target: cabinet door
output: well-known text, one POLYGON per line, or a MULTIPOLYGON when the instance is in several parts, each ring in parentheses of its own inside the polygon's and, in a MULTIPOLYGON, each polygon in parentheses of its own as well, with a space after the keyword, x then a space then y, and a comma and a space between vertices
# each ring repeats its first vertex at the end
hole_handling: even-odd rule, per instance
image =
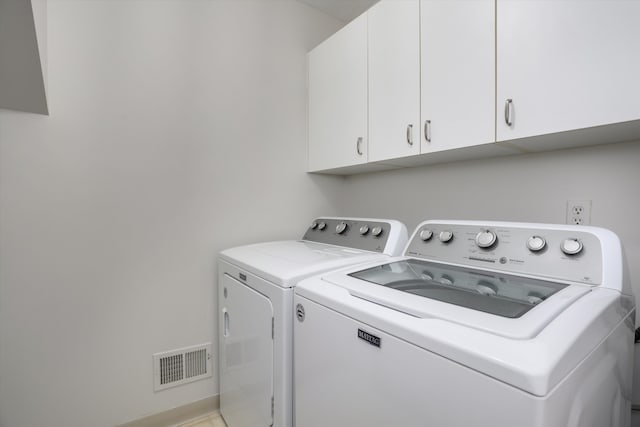
POLYGON ((631 120, 640 118, 640 1, 594 1, 574 0, 552 1, 528 0, 497 0, 497 140, 507 140, 631 120), (507 124, 507 99, 512 99, 509 110, 511 126, 507 124))
POLYGON ((383 0, 368 11, 369 23, 369 161, 377 161, 418 154, 419 150, 420 91, 419 0, 383 0))
POLYGON ((495 8, 493 0, 421 0, 421 71, 422 75, 421 104, 421 152, 426 153, 491 142, 495 141, 495 8))
POLYGON ((308 109, 309 125, 308 156, 309 171, 313 171, 366 163, 367 159, 367 18, 365 14, 357 18, 308 54, 309 78, 309 105, 308 109))

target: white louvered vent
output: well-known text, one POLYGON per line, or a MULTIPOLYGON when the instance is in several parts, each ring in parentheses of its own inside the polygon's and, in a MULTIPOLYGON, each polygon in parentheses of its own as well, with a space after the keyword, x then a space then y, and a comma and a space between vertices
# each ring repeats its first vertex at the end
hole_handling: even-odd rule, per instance
POLYGON ((211 342, 199 345, 160 353, 153 354, 154 390, 156 391, 210 377, 212 376, 211 359, 211 342))

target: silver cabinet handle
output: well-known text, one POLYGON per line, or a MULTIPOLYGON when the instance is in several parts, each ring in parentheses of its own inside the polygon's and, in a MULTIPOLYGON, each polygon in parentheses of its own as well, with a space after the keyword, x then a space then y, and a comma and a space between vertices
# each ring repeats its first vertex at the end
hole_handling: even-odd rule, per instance
POLYGON ((505 117, 505 121, 508 126, 512 126, 513 122, 512 121, 512 116, 511 112, 512 108, 512 99, 507 99, 505 105, 505 113, 504 111, 505 117))
POLYGON ((410 123, 407 127, 407 143, 412 146, 413 144, 413 130, 412 132, 413 125, 411 124, 410 123))
POLYGON ((358 155, 362 155, 363 153, 361 147, 361 145, 363 141, 363 137, 358 137, 357 139, 356 146, 356 150, 358 155))
POLYGON ((227 310, 225 309, 223 309, 224 324, 223 329, 223 335, 225 338, 229 336, 229 327, 230 329, 229 322, 229 315, 227 310))
POLYGON ((425 120, 424 127, 424 133, 425 139, 427 142, 431 142, 431 121, 429 120, 425 120))

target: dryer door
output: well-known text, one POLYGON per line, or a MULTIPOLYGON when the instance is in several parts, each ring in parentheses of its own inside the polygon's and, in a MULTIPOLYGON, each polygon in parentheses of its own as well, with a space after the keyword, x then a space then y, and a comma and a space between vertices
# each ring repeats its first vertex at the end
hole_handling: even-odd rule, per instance
POLYGON ((221 300, 220 319, 220 403, 222 415, 230 427, 240 426, 245 427, 269 426, 273 424, 272 402, 273 394, 273 339, 272 330, 273 308, 269 299, 241 282, 225 274, 219 284, 227 297, 221 300))

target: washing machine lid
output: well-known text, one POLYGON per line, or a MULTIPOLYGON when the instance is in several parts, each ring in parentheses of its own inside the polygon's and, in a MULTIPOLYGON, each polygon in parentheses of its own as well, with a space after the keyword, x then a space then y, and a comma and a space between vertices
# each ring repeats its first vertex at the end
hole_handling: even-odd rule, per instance
POLYGON ((387 255, 356 249, 301 240, 299 241, 278 241, 254 244, 227 249, 220 253, 220 259, 235 265, 257 276, 283 287, 293 287, 299 280, 313 275, 348 266, 371 261, 388 259, 387 255))
POLYGON ((420 318, 437 318, 512 339, 528 339, 534 337, 568 306, 591 290, 588 286, 574 285, 432 262, 411 258, 380 264, 342 274, 329 274, 322 279, 347 289, 353 296, 420 318))
POLYGON ((436 300, 503 317, 518 318, 549 297, 567 286, 566 284, 556 283, 496 273, 489 274, 454 266, 448 266, 418 259, 408 259, 365 269, 348 275, 382 286, 415 295, 436 300))
MULTIPOLYGON (((633 302, 627 301, 625 296, 606 288, 592 288, 582 285, 570 285, 558 291, 520 317, 508 318, 392 289, 344 274, 363 270, 351 267, 343 271, 304 280, 296 286, 295 293, 299 297, 324 307, 331 313, 338 313, 366 326, 365 331, 374 334, 379 330, 480 373, 537 396, 546 396, 589 354, 595 350, 614 329, 632 316, 633 302)), ((338 351, 350 351, 346 348, 338 351)))

